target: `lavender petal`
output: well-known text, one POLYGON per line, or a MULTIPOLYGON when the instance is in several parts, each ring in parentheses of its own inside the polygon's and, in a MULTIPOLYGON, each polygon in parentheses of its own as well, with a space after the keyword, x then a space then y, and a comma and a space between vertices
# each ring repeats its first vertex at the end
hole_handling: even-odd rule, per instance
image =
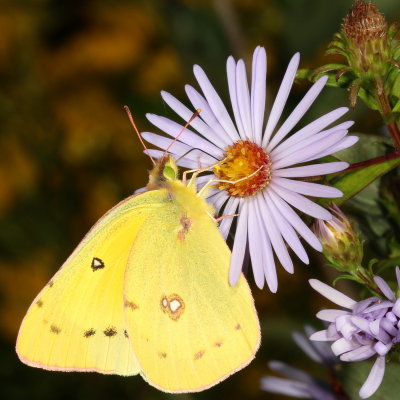
POLYGON ((269 376, 271 377, 265 377, 261 379, 261 388, 268 392, 280 394, 290 396, 290 397, 305 398, 311 399, 308 389, 308 385, 297 381, 280 378, 269 376))
POLYGON ((357 304, 354 300, 335 289, 318 280, 314 279, 310 279, 309 282, 313 289, 315 290, 328 299, 336 304, 341 306, 345 308, 351 309, 357 304))
POLYGON ((240 215, 238 218, 237 229, 234 243, 231 258, 231 264, 229 274, 229 281, 232 286, 236 284, 241 274, 243 261, 246 247, 247 243, 248 221, 248 202, 241 202, 239 209, 240 215))
POLYGON ((376 360, 366 380, 361 388, 359 392, 360 397, 364 399, 370 397, 379 387, 383 379, 384 374, 385 370, 385 357, 380 355, 376 360))
POLYGON ((285 105, 294 80, 299 63, 300 57, 299 53, 296 53, 292 58, 288 66, 272 107, 265 130, 262 143, 262 147, 266 148, 272 134, 280 118, 285 105))
POLYGON ((348 311, 343 310, 331 309, 324 309, 326 310, 321 310, 316 314, 317 318, 318 318, 324 321, 331 322, 335 322, 336 318, 337 318, 343 315, 347 315, 348 311))
POLYGON ((371 344, 367 345, 361 346, 340 356, 340 360, 348 362, 360 361, 365 360, 376 354, 376 353, 372 345, 373 344, 371 344))
POLYGON ((348 168, 349 164, 345 162, 330 162, 328 163, 315 164, 297 167, 293 167, 281 169, 276 169, 274 172, 274 176, 293 178, 309 177, 323 175, 341 171, 348 168))
POLYGON ((193 68, 194 74, 200 86, 209 105, 217 119, 224 129, 234 141, 239 140, 239 135, 234 125, 230 116, 226 109, 224 104, 203 70, 200 66, 196 65, 193 68))
POLYGON ((396 299, 395 295, 392 290, 386 282, 385 280, 378 276, 375 276, 374 279, 375 283, 377 284, 379 288, 386 297, 393 302, 397 300, 396 299))
POLYGON ((254 139, 255 143, 261 145, 262 143, 262 132, 266 100, 266 74, 267 60, 265 48, 259 46, 254 53, 253 64, 251 98, 252 121, 253 127, 254 139))
POLYGON ((319 95, 326 83, 328 78, 326 75, 316 81, 286 120, 275 134, 269 144, 268 143, 267 151, 271 152, 287 135, 294 127, 297 123, 304 115, 308 110, 318 95, 319 95))

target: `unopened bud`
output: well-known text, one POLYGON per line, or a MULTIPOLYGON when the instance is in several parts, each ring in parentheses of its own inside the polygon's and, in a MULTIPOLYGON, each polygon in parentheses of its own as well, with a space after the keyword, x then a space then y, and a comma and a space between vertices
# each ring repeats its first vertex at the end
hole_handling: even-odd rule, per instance
POLYGON ((357 270, 361 264, 363 253, 362 243, 352 224, 343 212, 334 204, 329 208, 333 215, 333 219, 329 221, 317 220, 314 226, 314 231, 323 246, 323 253, 332 266, 341 271, 345 271, 349 272, 357 270))

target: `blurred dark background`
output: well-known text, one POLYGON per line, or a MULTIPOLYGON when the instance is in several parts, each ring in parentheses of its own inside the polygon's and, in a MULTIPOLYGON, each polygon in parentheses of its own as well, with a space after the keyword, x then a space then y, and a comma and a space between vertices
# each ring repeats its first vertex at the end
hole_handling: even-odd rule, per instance
MULTIPOLYGON (((123 110, 125 104, 130 105, 140 130, 153 130, 145 118, 146 111, 174 117, 158 95, 161 89, 168 90, 184 101, 184 83, 195 83, 191 69, 196 62, 204 68, 224 99, 228 99, 224 62, 230 54, 250 60, 254 46, 263 45, 267 48, 269 99, 275 93, 291 56, 297 51, 301 52, 301 67, 314 68, 330 61, 324 54, 327 45, 352 4, 352 0, 170 0, 114 1, 0 0, 0 292, 0 394, 6 399, 166 399, 174 396, 154 390, 139 377, 126 378, 90 374, 46 372, 25 366, 17 358, 14 347, 19 325, 32 300, 71 252, 86 232, 105 211, 146 183, 150 166, 123 110)), ((323 301, 309 290, 307 279, 321 274, 321 260, 314 254, 311 266, 297 265, 294 277, 280 272, 278 294, 253 289, 263 329, 262 345, 255 361, 242 371, 213 388, 200 394, 178 396, 187 399, 276 399, 284 397, 269 395, 259 389, 259 378, 269 372, 266 364, 269 359, 280 359, 324 377, 320 368, 304 357, 291 340, 290 332, 308 322, 314 323, 314 315, 323 301)), ((305 118, 304 123, 338 106, 347 105, 346 94, 337 89, 327 88, 305 118)), ((379 131, 380 118, 360 104, 347 118, 357 120, 356 131, 375 132, 379 131)), ((400 11, 398 0, 376 0, 376 4, 391 22, 399 18, 400 11)), ((288 107, 290 111, 310 85, 304 82, 294 86, 288 107)))

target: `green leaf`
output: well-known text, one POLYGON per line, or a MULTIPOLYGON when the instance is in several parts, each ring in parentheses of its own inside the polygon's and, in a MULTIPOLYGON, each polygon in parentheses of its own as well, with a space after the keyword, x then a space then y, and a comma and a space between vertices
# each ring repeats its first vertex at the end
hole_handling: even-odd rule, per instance
MULTIPOLYGON (((375 360, 367 362, 350 362, 341 364, 341 368, 338 375, 346 393, 348 394, 350 398, 355 400, 360 398, 358 394, 360 389, 368 376, 373 364, 375 360)), ((381 385, 377 391, 368 399, 373 400, 399 400, 400 384, 400 365, 394 362, 390 362, 386 366, 385 374, 381 385)))
MULTIPOLYGON (((350 172, 335 180, 329 179, 329 184, 334 186, 343 192, 344 196, 333 201, 339 205, 348 200, 367 187, 381 176, 399 165, 400 165, 400 158, 396 158, 391 160, 372 165, 356 171, 350 172)), ((390 139, 373 135, 357 134, 359 138, 359 142, 355 145, 334 155, 337 159, 351 163, 355 163, 360 162, 366 159, 370 159, 384 155, 391 143, 390 139)), ((375 193, 368 193, 368 196, 364 196, 366 201, 376 197, 378 192, 378 187, 369 189, 375 193)), ((333 200, 324 200, 320 204, 325 204, 333 200)), ((369 202, 366 206, 370 209, 373 205, 369 202)), ((359 196, 358 201, 362 200, 359 196)))
POLYGON ((392 110, 392 112, 400 112, 400 99, 395 105, 392 110))
POLYGON ((388 161, 373 165, 367 167, 347 174, 335 182, 333 185, 344 193, 343 197, 332 200, 338 205, 339 205, 350 199, 380 177, 391 170, 400 165, 400 158, 396 158, 388 161))

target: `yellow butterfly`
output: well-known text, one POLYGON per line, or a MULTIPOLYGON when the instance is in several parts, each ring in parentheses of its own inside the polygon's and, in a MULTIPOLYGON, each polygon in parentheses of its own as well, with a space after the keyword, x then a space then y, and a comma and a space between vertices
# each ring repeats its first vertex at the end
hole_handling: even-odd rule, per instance
POLYGON ((21 325, 17 341, 16 350, 21 361, 31 366, 60 371, 94 371, 106 374, 133 375, 140 373, 147 382, 161 390, 169 392, 191 392, 200 391, 214 385, 247 365, 254 357, 260 342, 260 327, 250 290, 244 276, 233 288, 228 282, 230 251, 219 232, 215 221, 212 217, 214 211, 196 191, 195 178, 186 184, 177 179, 177 168, 172 158, 158 163, 151 173, 147 192, 129 197, 114 207, 98 221, 55 275, 32 303, 21 325))

